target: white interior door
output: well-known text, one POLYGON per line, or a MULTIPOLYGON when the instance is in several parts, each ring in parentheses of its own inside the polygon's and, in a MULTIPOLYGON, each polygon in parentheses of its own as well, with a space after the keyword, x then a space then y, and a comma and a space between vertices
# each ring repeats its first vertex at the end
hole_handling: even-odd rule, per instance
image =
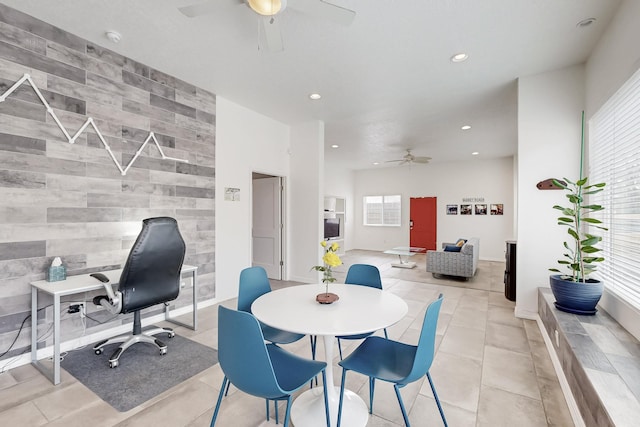
POLYGON ((281 177, 261 177, 253 180, 253 203, 252 238, 253 256, 252 265, 257 266, 262 266, 267 272, 269 278, 278 280, 282 280, 282 181, 281 177))

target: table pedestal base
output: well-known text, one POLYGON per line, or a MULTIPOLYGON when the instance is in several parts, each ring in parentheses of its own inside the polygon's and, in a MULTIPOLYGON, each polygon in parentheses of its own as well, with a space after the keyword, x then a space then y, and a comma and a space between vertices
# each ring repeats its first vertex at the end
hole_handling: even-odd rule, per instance
MULTIPOLYGON (((316 386, 297 397, 292 404, 291 413, 291 420, 296 427, 326 427, 326 423, 323 392, 322 386, 316 386)), ((341 425, 351 427, 365 427, 369 418, 368 410, 363 400, 355 393, 345 389, 342 416, 341 425)), ((339 401, 339 388, 335 387, 334 393, 329 392, 329 407, 331 422, 331 426, 337 426, 337 420, 339 401)))
POLYGON ((416 267, 416 263, 411 261, 404 261, 406 262, 391 263, 391 265, 392 267, 403 268, 411 269, 416 267))

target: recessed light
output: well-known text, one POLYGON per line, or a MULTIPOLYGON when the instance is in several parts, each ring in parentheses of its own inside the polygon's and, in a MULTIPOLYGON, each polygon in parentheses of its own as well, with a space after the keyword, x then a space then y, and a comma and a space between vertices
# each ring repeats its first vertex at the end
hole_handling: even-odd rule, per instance
POLYGON ((577 23, 576 26, 579 28, 583 28, 589 26, 595 22, 596 20, 596 18, 587 18, 577 23))
POLYGON ((377 162, 373 162, 373 165, 378 165, 381 163, 377 162))
POLYGON ((474 157, 475 156, 479 155, 479 152, 473 152, 471 153, 474 157))
POLYGON ((334 144, 330 146, 332 147, 330 148, 335 148, 333 149, 338 148, 339 148, 339 145, 335 144, 334 144))
POLYGON ((309 98, 312 100, 317 100, 321 99, 322 96, 318 93, 313 93, 309 95, 309 98))
POLYGON ((453 62, 462 62, 468 59, 468 54, 464 53, 459 53, 455 54, 449 59, 453 62))
POLYGON ((467 130, 471 129, 471 126, 469 125, 463 125, 461 128, 461 130, 467 130))
POLYGON ((116 31, 110 30, 105 32, 105 35, 107 39, 114 43, 119 43, 122 37, 121 34, 116 31))

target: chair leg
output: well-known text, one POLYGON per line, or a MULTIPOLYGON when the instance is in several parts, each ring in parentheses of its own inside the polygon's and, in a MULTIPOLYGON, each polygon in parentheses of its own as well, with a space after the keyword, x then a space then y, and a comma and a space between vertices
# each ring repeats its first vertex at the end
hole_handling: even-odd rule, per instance
POLYGON ((371 415, 373 412, 374 397, 375 389, 375 378, 373 377, 369 377, 369 395, 370 399, 369 412, 371 415))
POLYGON ((340 360, 342 360, 343 359, 341 346, 341 342, 340 338, 337 338, 338 347, 339 351, 340 360))
POLYGON ((388 339, 388 333, 386 328, 384 328, 383 332, 384 330, 385 339, 388 339))
POLYGON ((330 427, 330 418, 329 407, 327 391, 326 378, 326 372, 323 368, 322 372, 323 386, 323 390, 325 409, 325 413, 326 417, 327 427, 330 427))
POLYGON ((433 383, 429 372, 427 372, 427 378, 429 382, 431 388, 440 413, 442 419, 445 427, 449 427, 447 422, 440 402, 433 383))
POLYGON ((395 391, 401 410, 405 424, 406 427, 410 427, 410 424, 406 411, 400 392, 399 387, 396 383, 394 386, 395 391))
POLYGON ((224 391, 227 385, 228 381, 226 375, 223 379, 222 385, 220 391, 216 405, 210 426, 210 427, 214 427, 216 422, 217 417, 221 403, 224 393, 224 391))
POLYGON ((283 425, 285 427, 289 427, 290 411, 292 396, 290 395, 287 396, 287 401, 285 419, 283 425))
MULTIPOLYGON (((344 393, 346 378, 346 374, 347 370, 343 367, 341 382, 338 411, 337 423, 337 427, 340 427, 341 423, 341 419, 343 403, 344 393)), ((326 390, 326 385, 325 388, 326 390)))
POLYGON ((266 421, 269 422, 270 420, 270 414, 269 403, 269 399, 265 399, 266 409, 266 421))
POLYGON ((279 422, 278 405, 278 401, 276 400, 274 400, 274 409, 275 413, 276 423, 277 425, 279 422))
POLYGON ((228 394, 230 386, 230 382, 228 382, 226 388, 224 396, 225 394, 225 398, 228 394))
MULTIPOLYGON (((316 352, 317 336, 310 335, 311 348, 312 356, 312 360, 316 360, 316 352)), ((318 383, 318 379, 316 375, 310 382, 310 388, 313 388, 314 384, 314 378, 315 380, 315 385, 319 384, 318 383)))

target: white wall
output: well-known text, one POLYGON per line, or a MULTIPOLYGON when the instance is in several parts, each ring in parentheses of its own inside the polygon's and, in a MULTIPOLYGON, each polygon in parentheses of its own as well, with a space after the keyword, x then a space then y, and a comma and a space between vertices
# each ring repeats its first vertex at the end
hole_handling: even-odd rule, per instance
POLYGON ((486 160, 477 158, 464 162, 444 163, 363 170, 355 172, 355 211, 353 248, 383 250, 398 246, 409 246, 409 197, 437 197, 437 245, 444 241, 451 241, 461 237, 480 237, 480 259, 504 261, 505 240, 513 238, 514 193, 513 188, 513 159, 509 158, 486 160), (363 225, 362 198, 367 195, 379 195, 402 194, 402 227, 368 227, 363 225), (487 205, 501 202, 504 206, 504 216, 476 216, 446 215, 446 204, 463 204, 462 198, 482 197, 487 205))
POLYGON ((216 216, 215 275, 216 299, 223 300, 237 296, 239 274, 242 269, 251 266, 251 229, 252 171, 282 176, 287 180, 290 172, 289 161, 290 131, 289 127, 218 96, 217 100, 216 135, 216 198, 215 202, 216 216), (234 202, 224 200, 224 187, 240 188, 240 201, 234 202))
POLYGON ((345 233, 344 250, 350 250, 354 248, 353 242, 354 238, 354 171, 345 169, 337 169, 329 165, 325 165, 324 176, 324 189, 325 195, 342 197, 345 198, 345 218, 344 229, 345 233))
POLYGON ((591 117, 622 85, 632 74, 640 68, 640 25, 639 21, 640 15, 640 2, 636 0, 626 0, 620 6, 616 14, 612 19, 605 32, 591 54, 586 64, 585 70, 586 92, 586 106, 587 118, 591 117))
POLYGON ((549 268, 556 267, 556 260, 562 258, 566 229, 557 225, 557 211, 552 208, 555 204, 565 204, 564 192, 555 190, 538 190, 535 184, 544 179, 566 177, 575 181, 579 175, 581 125, 581 112, 584 107, 584 66, 574 66, 566 69, 520 78, 518 82, 518 117, 517 246, 517 290, 516 315, 520 317, 533 318, 537 312, 537 287, 548 287, 549 268))
POLYGON ((292 126, 291 131, 291 149, 290 178, 288 182, 288 255, 288 279, 306 282, 313 282, 319 279, 318 273, 310 270, 312 266, 320 263, 322 251, 320 243, 323 237, 324 184, 324 122, 314 121, 292 126))
MULTIPOLYGON (((591 117, 628 78, 640 68, 640 26, 637 21, 640 16, 640 1, 627 0, 623 2, 586 64, 585 70, 587 117, 591 117)), ((638 312, 626 303, 620 300, 605 289, 600 305, 630 332, 640 340, 640 324, 638 312)))

